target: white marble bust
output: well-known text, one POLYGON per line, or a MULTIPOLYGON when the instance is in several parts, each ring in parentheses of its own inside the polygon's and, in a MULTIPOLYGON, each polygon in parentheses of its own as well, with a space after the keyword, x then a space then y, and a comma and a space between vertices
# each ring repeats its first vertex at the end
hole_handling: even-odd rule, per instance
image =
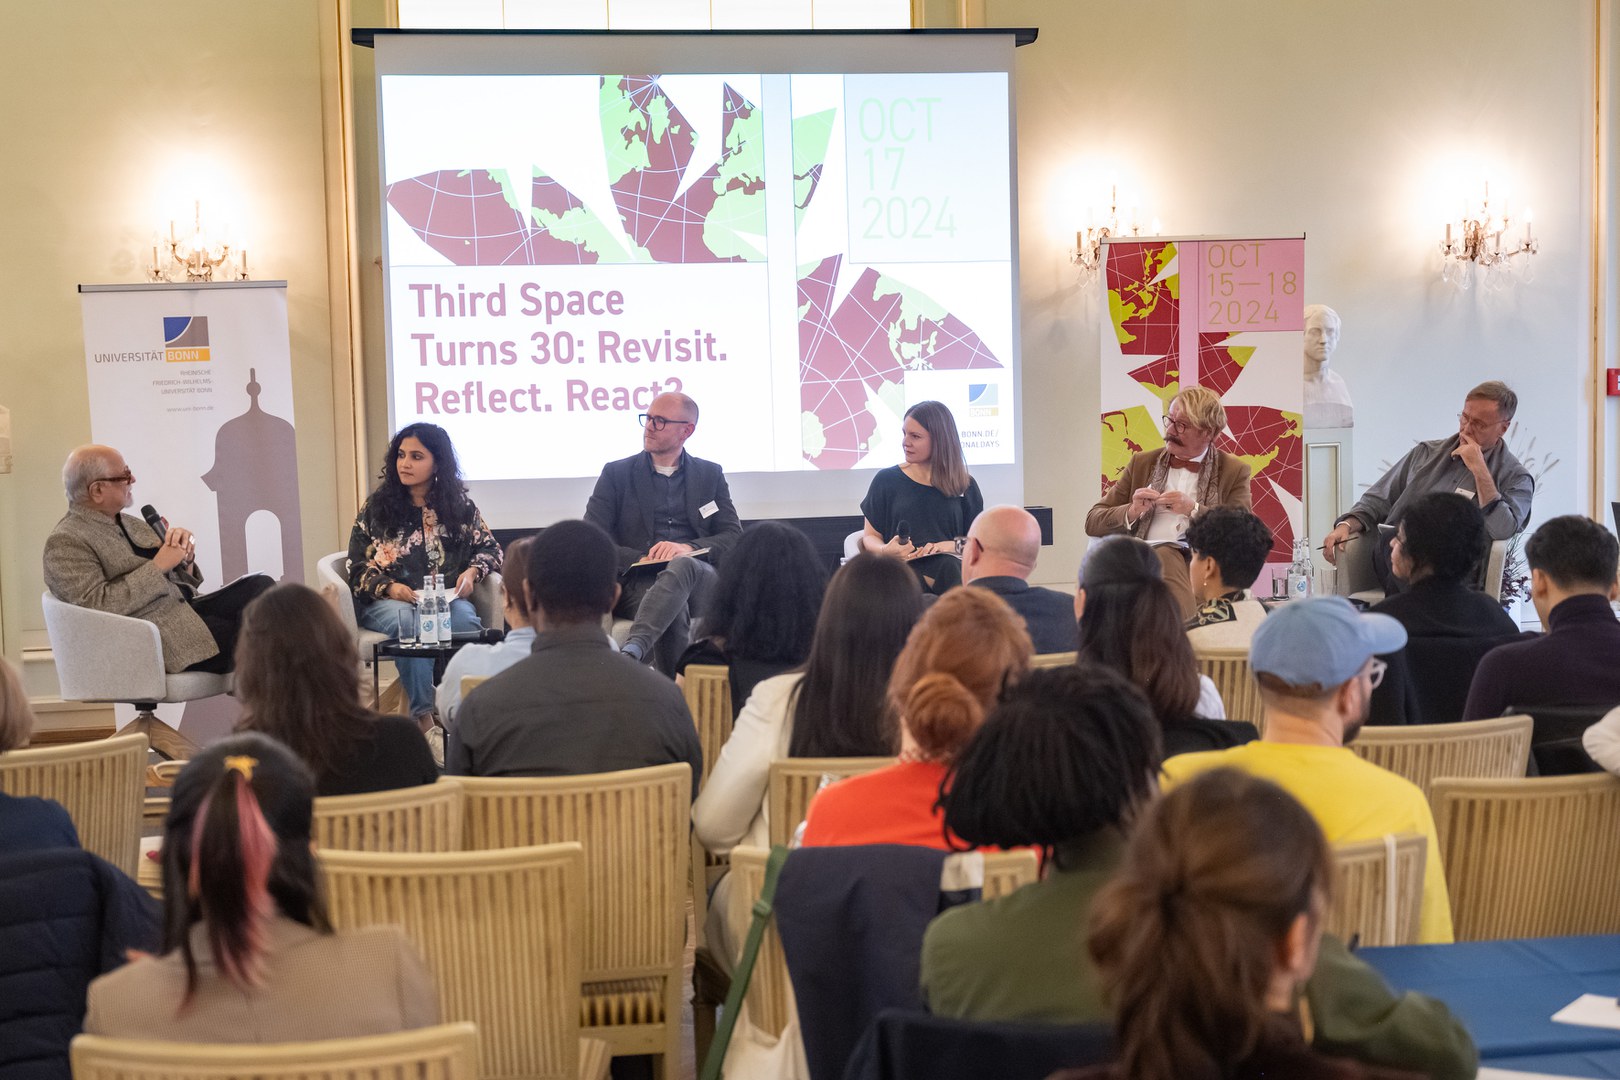
POLYGON ((1304 423, 1307 428, 1353 427, 1353 405, 1344 379, 1329 366, 1340 335, 1341 319, 1333 309, 1319 303, 1305 306, 1304 339, 1304 423))

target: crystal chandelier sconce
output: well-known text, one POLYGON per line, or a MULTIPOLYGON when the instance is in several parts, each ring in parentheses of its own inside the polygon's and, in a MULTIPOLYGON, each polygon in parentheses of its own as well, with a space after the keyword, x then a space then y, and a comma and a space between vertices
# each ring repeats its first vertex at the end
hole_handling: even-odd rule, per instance
MULTIPOLYGON (((1078 276, 1082 282, 1094 281, 1105 260, 1103 242, 1106 238, 1142 235, 1142 227, 1137 217, 1137 207, 1128 207, 1123 223, 1118 208, 1117 186, 1111 186, 1108 215, 1104 221, 1097 222, 1092 211, 1088 208, 1086 225, 1075 233, 1075 245, 1069 252, 1069 260, 1078 270, 1078 276)), ((1159 222, 1155 220, 1150 231, 1157 235, 1160 231, 1159 222)))
POLYGON ((1442 259, 1441 273, 1443 282, 1456 284, 1459 289, 1470 289, 1477 269, 1483 273, 1483 285, 1488 290, 1504 288, 1512 279, 1515 258, 1525 256, 1519 263, 1524 281, 1533 278, 1533 256, 1539 251, 1539 243, 1533 233, 1529 209, 1524 212, 1522 231, 1515 228, 1505 209, 1498 220, 1491 207, 1488 182, 1484 189, 1484 197, 1475 209, 1465 204, 1461 218, 1447 223, 1445 227, 1445 238, 1438 246, 1442 259))
POLYGON ((203 225, 199 201, 194 203, 194 224, 190 232, 178 232, 173 221, 169 222, 167 239, 159 235, 154 241, 148 279, 153 282, 192 283, 220 280, 249 280, 246 249, 234 249, 228 241, 228 232, 217 234, 203 225))

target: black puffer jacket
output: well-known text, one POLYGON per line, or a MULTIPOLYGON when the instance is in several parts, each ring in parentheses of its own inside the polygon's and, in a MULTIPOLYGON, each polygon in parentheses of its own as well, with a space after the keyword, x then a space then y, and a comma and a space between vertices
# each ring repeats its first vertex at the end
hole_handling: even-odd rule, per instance
POLYGON ((0 855, 0 1075, 9 1080, 69 1080, 68 1044, 82 1028, 88 984, 93 978, 122 964, 129 948, 156 952, 161 942, 160 910, 156 902, 129 877, 97 856, 78 849, 60 848, 0 855))

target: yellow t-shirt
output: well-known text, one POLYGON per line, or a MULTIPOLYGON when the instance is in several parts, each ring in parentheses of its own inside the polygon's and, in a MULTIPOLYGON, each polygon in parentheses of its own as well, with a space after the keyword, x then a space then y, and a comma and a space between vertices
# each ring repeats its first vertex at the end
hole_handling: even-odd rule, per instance
POLYGON ((1454 937, 1449 901, 1431 809, 1420 789, 1407 780, 1360 758, 1346 748, 1256 741, 1230 749, 1177 755, 1164 762, 1167 789, 1205 770, 1228 766, 1274 782, 1298 799, 1315 817, 1330 843, 1378 839, 1388 834, 1419 833, 1427 838, 1428 846, 1418 940, 1423 943, 1451 943, 1454 937))

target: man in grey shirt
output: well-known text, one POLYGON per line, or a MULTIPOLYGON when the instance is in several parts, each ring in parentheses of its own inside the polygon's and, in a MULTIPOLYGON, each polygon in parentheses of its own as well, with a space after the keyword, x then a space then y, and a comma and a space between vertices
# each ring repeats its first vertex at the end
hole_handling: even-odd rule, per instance
MULTIPOLYGON (((1340 547, 1352 537, 1375 530, 1379 524, 1397 525, 1414 499, 1433 492, 1455 492, 1476 499, 1484 515, 1487 534, 1493 540, 1506 540, 1523 529, 1529 517, 1534 490, 1534 479, 1502 441, 1516 411, 1517 395, 1504 382, 1490 380, 1470 389, 1459 417, 1459 431, 1450 437, 1418 443, 1358 501, 1325 538, 1324 555, 1335 564, 1340 547)), ((1386 588, 1390 587, 1389 541, 1383 539, 1375 549, 1375 567, 1386 588)))
POLYGON ((513 586, 526 588, 536 632, 531 654, 474 689, 462 702, 449 743, 446 771, 455 776, 545 776, 596 773, 683 762, 691 764, 694 795, 700 778, 702 755, 695 727, 681 692, 669 678, 614 651, 600 624, 617 600, 617 554, 612 540, 599 527, 583 521, 564 521, 545 529, 529 549, 525 580, 513 586))

